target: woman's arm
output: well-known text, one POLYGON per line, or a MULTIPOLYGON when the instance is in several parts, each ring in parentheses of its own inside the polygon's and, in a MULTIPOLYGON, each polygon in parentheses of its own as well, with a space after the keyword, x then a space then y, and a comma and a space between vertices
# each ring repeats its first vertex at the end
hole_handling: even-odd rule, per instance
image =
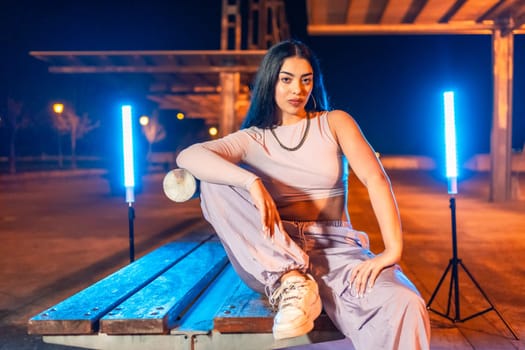
POLYGON ((284 231, 280 217, 273 199, 257 175, 237 165, 244 157, 249 146, 251 136, 242 130, 217 140, 195 144, 187 148, 180 152, 176 160, 178 166, 187 170, 197 178, 202 181, 239 187, 249 191, 254 204, 258 209, 261 215, 261 222, 263 233, 268 237, 273 237, 274 232, 276 225, 283 231, 284 231))
POLYGON ((389 179, 371 147, 363 135, 359 127, 352 117, 345 112, 336 110, 329 113, 329 125, 336 138, 352 169, 361 182, 366 186, 373 209, 379 225, 385 249, 382 253, 370 260, 360 264, 352 270, 351 280, 360 296, 364 293, 366 289, 371 288, 382 269, 396 263, 401 259, 403 244, 401 222, 399 213, 389 179))
POLYGON ((217 140, 194 144, 180 152, 176 160, 178 166, 187 170, 200 180, 212 183, 230 185, 243 188, 249 190, 251 185, 258 177, 251 172, 237 165, 243 158, 249 143, 248 135, 241 131, 217 140))

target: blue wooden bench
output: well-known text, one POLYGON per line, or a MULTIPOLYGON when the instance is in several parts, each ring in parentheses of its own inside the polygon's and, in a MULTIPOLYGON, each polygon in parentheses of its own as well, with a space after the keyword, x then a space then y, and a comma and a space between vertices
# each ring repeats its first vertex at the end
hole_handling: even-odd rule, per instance
POLYGON ((324 314, 316 322, 315 329, 307 335, 287 340, 274 341, 271 331, 274 314, 265 297, 249 289, 239 278, 231 266, 223 248, 213 235, 201 241, 189 242, 175 242, 164 245, 72 296, 34 316, 28 322, 28 333, 42 335, 45 342, 94 349, 263 349, 280 348, 343 338, 324 314))

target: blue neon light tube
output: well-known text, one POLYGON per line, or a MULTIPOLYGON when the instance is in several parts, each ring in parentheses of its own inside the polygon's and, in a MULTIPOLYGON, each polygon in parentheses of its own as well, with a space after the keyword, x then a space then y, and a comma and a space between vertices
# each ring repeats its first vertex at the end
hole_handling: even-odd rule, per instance
POLYGON ((134 194, 133 190, 135 185, 134 173, 133 138, 132 119, 131 106, 125 104, 122 108, 122 120, 123 142, 124 170, 124 184, 126 188, 126 202, 130 203, 134 202, 134 194))
POLYGON ((457 161, 457 153, 455 119, 454 92, 448 91, 444 93, 445 140, 446 152, 446 176, 449 181, 449 185, 448 190, 449 194, 457 194, 457 178, 458 174, 457 161))

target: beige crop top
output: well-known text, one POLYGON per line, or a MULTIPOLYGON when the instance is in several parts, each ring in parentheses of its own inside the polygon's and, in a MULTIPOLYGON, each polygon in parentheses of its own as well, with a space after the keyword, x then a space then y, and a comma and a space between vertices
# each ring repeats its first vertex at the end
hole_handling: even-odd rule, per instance
MULTIPOLYGON (((195 144, 182 151, 177 158, 178 166, 186 169, 200 180, 243 187, 247 189, 257 177, 261 179, 278 206, 288 202, 326 198, 345 195, 348 173, 348 164, 329 127, 327 119, 327 112, 322 112, 311 118, 308 133, 302 146, 297 151, 290 151, 281 147, 269 129, 261 129, 256 127, 240 130, 218 140, 195 144)), ((281 143, 289 147, 294 147, 299 143, 306 130, 306 119, 294 124, 275 127, 274 132, 281 143)))

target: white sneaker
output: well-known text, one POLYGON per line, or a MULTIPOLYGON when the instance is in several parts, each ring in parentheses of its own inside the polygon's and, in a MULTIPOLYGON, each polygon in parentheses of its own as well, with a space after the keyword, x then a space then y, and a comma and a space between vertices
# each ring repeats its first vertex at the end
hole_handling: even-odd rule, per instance
POLYGON ((274 319, 273 334, 275 339, 281 339, 294 337, 306 334, 312 330, 314 326, 314 321, 320 314, 322 310, 322 304, 319 295, 318 286, 311 275, 304 276, 291 276, 285 279, 277 289, 272 294, 269 301, 273 305, 279 302, 279 309, 274 319))

